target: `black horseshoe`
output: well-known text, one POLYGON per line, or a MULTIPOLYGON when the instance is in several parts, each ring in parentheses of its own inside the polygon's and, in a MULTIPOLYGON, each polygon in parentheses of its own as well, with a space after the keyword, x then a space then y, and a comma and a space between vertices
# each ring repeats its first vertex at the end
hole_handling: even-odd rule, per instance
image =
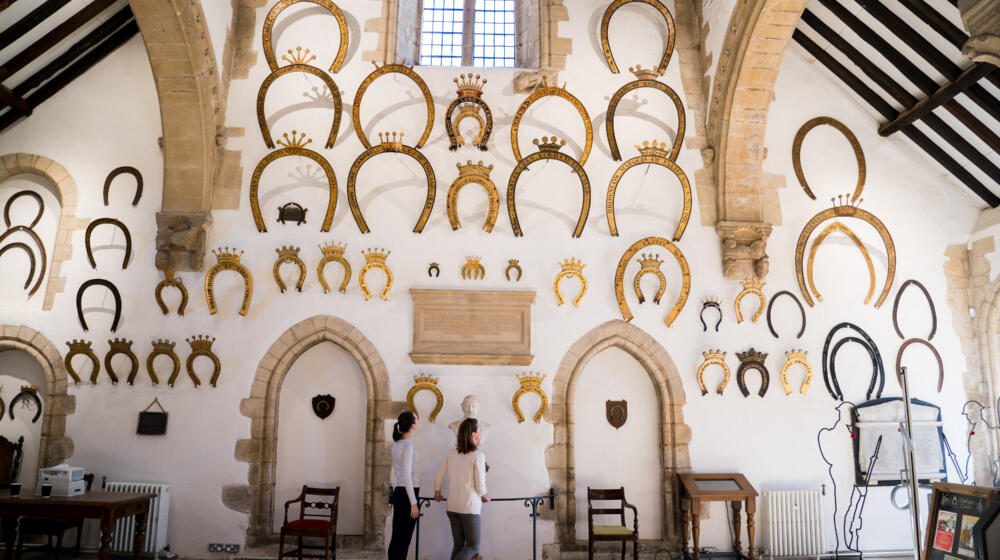
POLYGON ((5 239, 14 233, 22 231, 29 235, 36 244, 40 258, 39 274, 34 285, 29 292, 29 297, 35 294, 41 285, 46 271, 46 264, 47 260, 45 248, 41 239, 35 231, 28 227, 19 225, 11 227, 0 236, 0 246, 5 239))
MULTIPOLYGON (((847 328, 853 330, 863 338, 869 348, 874 354, 878 368, 881 373, 882 380, 877 394, 880 398, 884 385, 884 368, 880 354, 876 345, 869 335, 861 328, 849 322, 842 322, 834 326, 828 334, 824 346, 822 356, 822 362, 824 381, 828 391, 835 400, 843 400, 843 396, 840 390, 837 380, 833 379, 833 385, 829 378, 828 359, 830 347, 833 337, 840 329, 847 328)), ((870 396, 874 383, 874 379, 868 393, 870 396)))
POLYGON ((450 104, 445 114, 445 119, 446 131, 450 141, 449 150, 456 151, 458 147, 457 137, 451 114, 463 103, 471 103, 476 105, 483 109, 485 125, 483 128, 483 134, 481 142, 475 145, 482 151, 487 151, 487 143, 491 134, 493 125, 493 120, 492 113, 485 101, 478 97, 470 96, 458 98, 450 104))
POLYGON ((707 332, 707 326, 704 320, 703 315, 706 309, 710 308, 714 308, 719 312, 719 317, 715 325, 715 332, 718 332, 719 326, 721 323, 723 316, 721 308, 718 302, 704 302, 699 318, 703 327, 703 332, 707 332))
MULTIPOLYGON (((6 408, 2 399, 1 397, 0 399, 0 417, 1 419, 6 411, 6 408)), ((13 405, 13 400, 11 404, 13 405)), ((17 396, 15 396, 16 400, 17 396)))
MULTIPOLYGON (((26 391, 22 390, 10 401, 9 410, 10 418, 14 421, 14 409, 16 403, 27 395, 33 399, 36 404, 36 411, 34 416, 32 419, 32 423, 36 423, 40 417, 42 412, 42 405, 40 399, 37 394, 37 391, 26 391)), ((0 402, 0 417, 3 417, 3 404, 1 399, 0 402)))
POLYGON ((109 192, 112 181, 119 175, 123 173, 127 173, 134 176, 137 182, 135 194, 131 205, 135 208, 141 198, 143 190, 143 179, 141 174, 136 168, 129 166, 122 166, 111 171, 106 178, 103 189, 103 201, 105 206, 109 206, 109 192))
POLYGON ((32 228, 37 225, 43 216, 44 210, 44 203, 40 195, 36 192, 28 190, 24 190, 16 193, 9 198, 5 204, 4 209, 4 217, 5 225, 9 228, 11 227, 10 210, 13 202, 17 199, 23 196, 29 196, 35 199, 39 207, 37 215, 27 228, 32 228))
POLYGON ((746 362, 741 362, 736 374, 738 386, 744 397, 749 397, 750 393, 745 382, 745 375, 748 370, 752 369, 757 371, 761 374, 762 384, 758 394, 760 397, 764 397, 769 387, 769 373, 764 363, 755 361, 748 361, 746 362))
POLYGON ((798 298, 791 292, 783 290, 784 291, 780 291, 770 298, 768 305, 766 314, 767 324, 770 331, 774 338, 780 338, 773 326, 771 317, 772 311, 772 307, 776 299, 783 295, 786 295, 792 298, 799 308, 801 316, 801 327, 796 337, 798 340, 803 335, 806 327, 806 316, 804 308, 798 298))
POLYGON ((92 268, 96 269, 97 267, 93 254, 91 242, 91 238, 93 231, 97 226, 107 224, 116 226, 124 233, 125 243, 125 252, 121 269, 125 270, 128 266, 132 248, 132 242, 130 233, 126 226, 119 220, 105 217, 94 220, 87 227, 85 234, 85 247, 88 258, 92 268))
POLYGON ((431 263, 428 269, 428 276, 431 277, 439 277, 440 275, 440 271, 439 267, 437 263, 431 263), (432 271, 436 272, 436 274, 432 274, 432 271))
POLYGON ((0 258, 7 251, 12 248, 18 248, 23 250, 29 256, 29 273, 23 288, 27 290, 34 276, 36 264, 34 255, 29 246, 21 242, 13 242, 3 246, 0 250, 0 258))
POLYGON ((78 290, 76 300, 76 304, 79 322, 84 331, 88 331, 88 327, 84 315, 82 307, 82 300, 84 292, 90 287, 96 285, 100 285, 105 287, 111 291, 115 301, 115 309, 114 318, 111 327, 111 332, 116 332, 122 312, 122 303, 121 296, 117 288, 109 281, 102 279, 91 279, 83 283, 78 290))
POLYGON ((898 321, 898 309, 902 294, 908 286, 913 285, 919 288, 925 297, 931 314, 932 325, 929 335, 926 340, 931 341, 936 333, 937 323, 936 309, 928 291, 924 285, 915 279, 909 279, 903 283, 897 292, 895 300, 894 300, 892 317, 894 329, 901 339, 907 339, 902 333, 898 321))

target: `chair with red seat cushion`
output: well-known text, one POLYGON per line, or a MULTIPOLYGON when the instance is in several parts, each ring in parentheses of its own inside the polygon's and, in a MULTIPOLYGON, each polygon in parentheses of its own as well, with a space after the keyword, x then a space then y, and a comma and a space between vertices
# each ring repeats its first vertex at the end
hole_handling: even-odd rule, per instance
POLYGON ((285 503, 284 521, 280 531, 278 560, 288 556, 301 558, 322 558, 326 560, 336 560, 336 528, 340 488, 317 488, 304 485, 299 496, 285 503), (297 537, 298 547, 285 552, 285 537, 297 537), (289 522, 289 507, 294 504, 299 504, 299 518, 289 522), (318 538, 323 540, 323 546, 303 545, 303 538, 318 538), (323 549, 323 554, 308 553, 305 551, 323 549))
POLYGON ((631 540, 633 544, 633 559, 638 560, 638 517, 636 507, 626 501, 623 487, 616 489, 592 489, 588 486, 588 559, 593 560, 593 544, 597 541, 621 541, 621 559, 625 560, 626 543, 631 540), (620 524, 610 525, 594 525, 594 515, 614 515, 619 516, 620 524), (621 500, 618 508, 594 508, 592 501, 605 501, 608 500, 621 500), (634 516, 632 529, 626 526, 625 508, 632 509, 634 516))

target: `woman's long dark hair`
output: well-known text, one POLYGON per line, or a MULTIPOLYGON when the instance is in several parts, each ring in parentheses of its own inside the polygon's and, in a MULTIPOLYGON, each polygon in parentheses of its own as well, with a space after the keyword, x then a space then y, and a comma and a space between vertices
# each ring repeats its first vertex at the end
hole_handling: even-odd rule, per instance
POLYGON ((477 446, 473 439, 473 435, 479 428, 478 420, 474 418, 467 418, 460 424, 457 435, 457 451, 461 454, 469 453, 477 450, 477 446))
POLYGON ((394 442, 401 439, 405 433, 409 432, 412 427, 417 421, 415 414, 410 411, 404 411, 399 415, 396 423, 394 424, 392 437, 394 442))

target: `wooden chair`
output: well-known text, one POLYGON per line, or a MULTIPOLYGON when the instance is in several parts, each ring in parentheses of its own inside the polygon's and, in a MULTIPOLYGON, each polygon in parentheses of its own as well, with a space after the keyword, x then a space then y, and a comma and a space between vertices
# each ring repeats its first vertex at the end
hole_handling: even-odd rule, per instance
POLYGON ((286 502, 284 506, 284 521, 280 531, 278 560, 282 560, 286 556, 301 558, 322 558, 326 560, 336 560, 336 529, 340 487, 332 488, 317 488, 304 485, 299 496, 286 502), (289 506, 293 504, 298 504, 300 513, 298 519, 289 522, 289 506), (298 546, 290 551, 284 551, 286 537, 297 537, 298 546), (323 546, 303 545, 303 538, 318 538, 323 540, 323 546), (323 549, 323 554, 307 554, 306 549, 323 549))
POLYGON ((588 560, 593 560, 594 551, 593 546, 596 541, 621 541, 621 559, 625 560, 626 548, 626 543, 631 540, 633 544, 633 559, 638 560, 638 517, 636 507, 626 501, 623 487, 616 489, 594 489, 587 487, 588 511, 588 560), (594 525, 594 515, 619 515, 620 524, 610 525, 594 525), (610 501, 613 500, 620 500, 620 506, 616 508, 594 508, 592 501, 610 501), (634 515, 633 528, 629 529, 626 525, 625 512, 626 508, 632 509, 634 515))
POLYGON ((11 482, 15 482, 19 473, 23 447, 24 437, 22 436, 18 439, 17 443, 13 443, 4 437, 0 435, 0 488, 8 488, 11 482))
MULTIPOLYGON (((20 559, 25 548, 24 543, 25 536, 32 535, 45 536, 47 540, 46 544, 35 546, 29 546, 27 550, 45 550, 52 553, 53 557, 58 560, 63 550, 63 539, 66 532, 72 529, 76 529, 76 543, 72 550, 75 557, 79 557, 81 553, 81 541, 84 519, 73 519, 30 517, 22 517, 18 525, 18 533, 16 547, 16 560, 20 559), (57 539, 53 547, 53 538, 57 539)), ((86 490, 90 492, 94 479, 94 473, 89 473, 84 475, 86 490)))

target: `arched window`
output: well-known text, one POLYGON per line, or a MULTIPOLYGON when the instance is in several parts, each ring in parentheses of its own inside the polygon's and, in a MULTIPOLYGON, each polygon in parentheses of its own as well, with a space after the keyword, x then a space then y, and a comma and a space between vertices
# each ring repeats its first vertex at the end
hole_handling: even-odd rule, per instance
POLYGON ((421 9, 419 64, 434 66, 466 66, 508 68, 515 68, 516 32, 515 0, 423 0, 421 9))

